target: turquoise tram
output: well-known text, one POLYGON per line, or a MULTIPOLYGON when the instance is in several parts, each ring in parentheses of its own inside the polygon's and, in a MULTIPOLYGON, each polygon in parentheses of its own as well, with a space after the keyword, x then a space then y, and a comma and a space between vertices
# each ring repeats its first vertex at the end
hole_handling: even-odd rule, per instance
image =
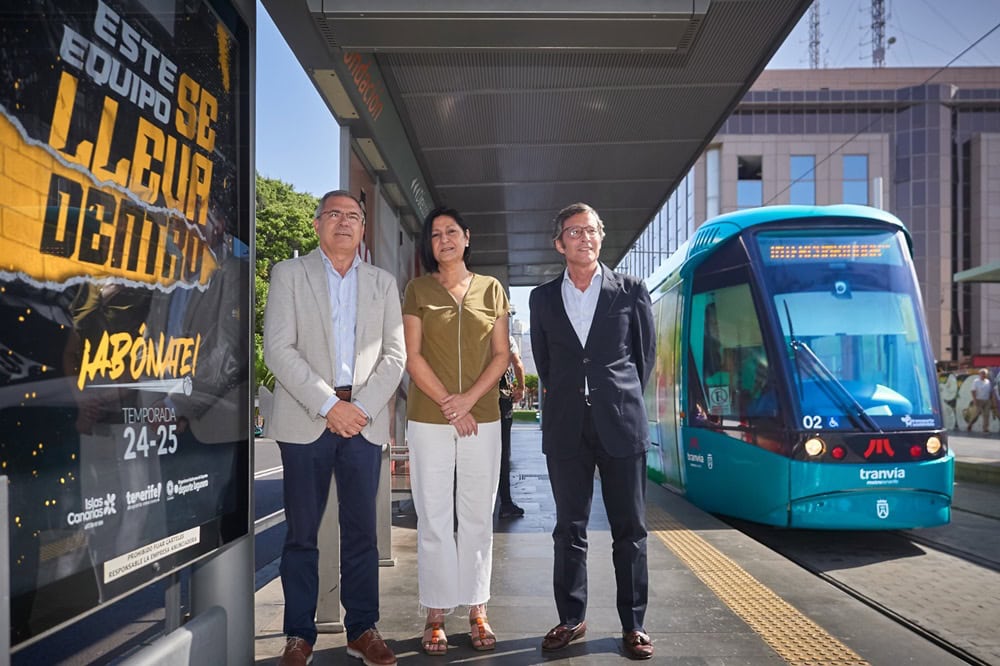
POLYGON ((647 464, 650 478, 680 492, 706 511, 771 525, 816 529, 899 529, 940 525, 950 522, 954 465, 942 419, 935 369, 911 253, 911 237, 901 222, 889 213, 865 206, 773 206, 731 213, 709 220, 647 281, 657 323, 657 366, 646 392, 652 442, 647 464))

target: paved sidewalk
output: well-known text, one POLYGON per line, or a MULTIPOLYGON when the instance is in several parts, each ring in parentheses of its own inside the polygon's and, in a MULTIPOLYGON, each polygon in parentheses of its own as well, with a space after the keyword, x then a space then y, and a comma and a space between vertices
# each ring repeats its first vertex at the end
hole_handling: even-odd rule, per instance
MULTIPOLYGON (((553 655, 540 652, 541 637, 557 620, 551 589, 553 507, 537 425, 515 425, 513 438, 514 498, 527 512, 523 518, 495 522, 493 593, 489 608, 491 622, 498 635, 497 651, 483 654, 472 650, 464 607, 446 621, 450 648, 445 656, 425 656, 419 648, 424 619, 417 605, 415 517, 408 502, 399 502, 392 525, 392 553, 396 566, 381 569, 381 630, 402 664, 490 663, 511 666, 556 662, 587 665, 629 662, 622 655, 620 629, 614 605, 614 582, 609 533, 598 486, 595 490, 594 513, 589 530, 589 567, 590 595, 587 638, 553 655)), ((873 666, 906 663, 912 666, 961 665, 958 660, 740 533, 688 504, 682 497, 652 484, 649 489, 650 511, 677 521, 667 532, 649 534, 650 601, 646 627, 654 639, 657 653, 651 663, 777 666, 787 663, 764 638, 733 612, 729 603, 707 587, 666 543, 664 536, 705 541, 701 547, 716 548, 761 584, 807 614, 810 620, 847 643, 873 666)), ((285 638, 281 632, 283 603, 280 583, 276 578, 257 591, 255 655, 257 664, 275 664, 285 638)), ((319 635, 313 666, 361 663, 346 656, 344 633, 319 635)), ((951 441, 958 454, 972 459, 975 450, 989 464, 1000 457, 993 452, 993 442, 957 436, 951 441)))
POLYGON ((1000 436, 993 434, 965 433, 954 432, 949 434, 948 440, 952 451, 956 457, 956 480, 1000 485, 1000 436))

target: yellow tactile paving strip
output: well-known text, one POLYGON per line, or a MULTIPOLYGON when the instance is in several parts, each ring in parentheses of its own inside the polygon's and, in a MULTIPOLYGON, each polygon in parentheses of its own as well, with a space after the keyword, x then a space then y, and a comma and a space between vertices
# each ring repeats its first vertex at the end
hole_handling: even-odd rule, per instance
POLYGON ((868 662, 831 635, 745 571, 736 563, 657 506, 647 504, 647 517, 649 532, 654 534, 722 601, 791 666, 871 666, 868 662))

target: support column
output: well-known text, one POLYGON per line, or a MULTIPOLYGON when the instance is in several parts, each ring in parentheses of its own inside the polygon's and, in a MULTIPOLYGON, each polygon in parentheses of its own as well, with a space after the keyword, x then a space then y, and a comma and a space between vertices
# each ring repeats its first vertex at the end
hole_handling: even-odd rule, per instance
POLYGON ((319 590, 316 617, 317 631, 321 633, 342 633, 344 629, 340 600, 340 545, 339 522, 339 503, 335 478, 331 477, 329 498, 323 515, 318 533, 317 544, 319 551, 319 590))
POLYGON ((254 663, 254 640, 255 636, 254 617, 254 559, 253 554, 254 536, 252 528, 250 533, 221 550, 213 557, 193 567, 191 583, 192 616, 197 617, 216 606, 224 610, 226 626, 227 664, 231 666, 241 666, 254 663))
POLYGON ((0 666, 8 666, 10 662, 10 587, 9 564, 9 492, 8 477, 0 474, 0 666))
POLYGON ((385 444, 382 448, 382 460, 380 472, 379 483, 376 499, 377 521, 377 538, 379 558, 379 565, 383 567, 395 567, 396 561, 392 554, 391 531, 391 481, 390 446, 385 444))
POLYGON ((338 188, 345 190, 350 191, 350 176, 351 166, 350 162, 351 148, 351 139, 350 128, 343 125, 340 129, 338 150, 339 156, 339 181, 338 188))

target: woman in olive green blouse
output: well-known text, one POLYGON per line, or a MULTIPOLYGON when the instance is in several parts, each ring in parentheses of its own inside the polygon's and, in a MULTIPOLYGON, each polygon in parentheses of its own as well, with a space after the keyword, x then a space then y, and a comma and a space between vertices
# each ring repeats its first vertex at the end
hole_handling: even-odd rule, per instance
POLYGON ((403 308, 404 331, 411 383, 407 403, 407 441, 409 449, 411 487, 417 516, 419 602, 428 611, 422 646, 427 654, 444 654, 448 649, 443 617, 457 606, 469 605, 470 637, 476 650, 494 650, 496 639, 486 617, 486 604, 489 598, 492 560, 492 519, 500 461, 500 420, 497 383, 509 363, 508 324, 509 304, 505 290, 496 279, 468 271, 470 232, 457 210, 439 207, 425 218, 420 243, 420 255, 426 274, 411 280, 406 289, 403 308), (454 530, 454 515, 458 520, 457 536, 454 530))

